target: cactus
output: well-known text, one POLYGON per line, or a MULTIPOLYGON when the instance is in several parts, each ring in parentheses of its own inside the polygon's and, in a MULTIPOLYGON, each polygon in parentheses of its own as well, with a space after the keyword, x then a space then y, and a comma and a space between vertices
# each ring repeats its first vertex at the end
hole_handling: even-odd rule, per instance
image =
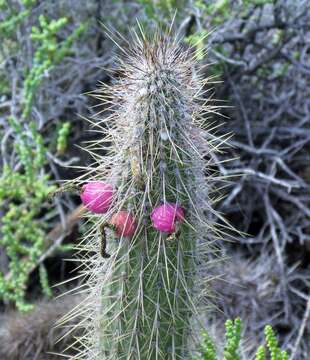
POLYGON ((109 209, 104 215, 89 211, 90 229, 82 242, 84 273, 89 293, 88 300, 83 302, 83 307, 73 310, 69 317, 82 312, 86 334, 73 345, 80 348, 78 359, 166 359, 188 359, 195 349, 195 340, 201 329, 200 314, 208 304, 205 277, 209 258, 214 249, 214 238, 223 231, 215 224, 219 216, 213 208, 210 196, 215 170, 212 154, 224 140, 211 135, 208 116, 216 108, 203 99, 204 87, 207 82, 196 70, 195 54, 191 49, 182 48, 179 41, 159 32, 150 39, 141 32, 134 45, 126 51, 122 49, 125 58, 120 61, 119 77, 112 86, 104 85, 96 93, 97 98, 110 106, 100 122, 93 121, 94 127, 102 133, 102 138, 88 147, 88 151, 95 156, 95 165, 88 169, 87 173, 75 180, 74 185, 80 187, 87 182, 105 181, 111 184, 116 189, 109 209), (135 220, 134 231, 121 233, 116 226, 120 220, 126 229, 125 219, 115 220, 120 212, 126 212, 131 225, 135 220), (100 256, 99 245, 104 239, 104 245, 111 256, 100 256), (167 206, 167 215, 160 206, 167 206), (176 213, 171 217, 171 210, 176 213), (104 150, 108 155, 102 156, 104 150))

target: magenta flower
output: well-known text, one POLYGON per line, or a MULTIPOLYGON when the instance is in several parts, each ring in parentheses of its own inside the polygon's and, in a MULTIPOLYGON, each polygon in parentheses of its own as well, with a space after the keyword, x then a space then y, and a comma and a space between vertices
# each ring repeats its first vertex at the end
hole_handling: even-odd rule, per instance
POLYGON ((113 215, 110 221, 110 225, 114 226, 116 234, 119 236, 130 237, 135 233, 137 226, 135 220, 132 215, 128 212, 124 210, 121 210, 113 215))
POLYGON ((166 203, 157 207, 152 211, 151 218, 153 227, 162 232, 168 233, 172 233, 176 231, 175 226, 177 222, 184 222, 184 209, 176 204, 166 203))
POLYGON ((92 182, 88 183, 82 187, 82 191, 80 195, 82 201, 86 208, 94 213, 102 214, 107 212, 112 204, 113 198, 115 192, 113 186, 110 184, 98 181, 96 182, 92 182))

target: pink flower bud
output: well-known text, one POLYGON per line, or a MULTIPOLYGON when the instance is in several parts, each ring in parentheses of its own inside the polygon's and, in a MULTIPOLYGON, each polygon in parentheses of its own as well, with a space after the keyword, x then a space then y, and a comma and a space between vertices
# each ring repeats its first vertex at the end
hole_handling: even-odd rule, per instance
POLYGON ((168 233, 172 233, 176 231, 175 226, 176 222, 184 222, 184 209, 181 207, 175 204, 166 203, 166 204, 156 207, 153 211, 151 215, 151 219, 153 224, 153 227, 162 232, 168 233))
POLYGON ((98 181, 96 182, 92 182, 88 183, 82 187, 82 191, 80 195, 82 201, 86 208, 94 213, 102 214, 107 212, 112 204, 113 196, 115 192, 113 186, 110 184, 98 181))
POLYGON ((116 234, 119 236, 130 237, 134 234, 137 227, 135 220, 132 215, 128 212, 124 210, 121 210, 113 215, 110 221, 110 224, 114 226, 116 234))

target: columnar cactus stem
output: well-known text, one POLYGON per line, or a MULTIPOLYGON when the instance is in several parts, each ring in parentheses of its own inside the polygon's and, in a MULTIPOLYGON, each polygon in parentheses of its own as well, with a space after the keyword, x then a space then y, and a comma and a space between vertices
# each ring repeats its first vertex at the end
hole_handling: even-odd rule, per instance
MULTIPOLYGON (((98 125, 103 133, 103 141, 112 142, 113 146, 108 148, 109 156, 97 156, 98 166, 89 172, 88 181, 104 181, 113 185, 115 192, 113 202, 107 214, 92 214, 97 225, 82 243, 92 251, 85 261, 90 287, 89 303, 85 304, 85 310, 90 310, 87 335, 78 341, 83 348, 78 359, 115 359, 151 360, 188 359, 193 349, 193 337, 197 328, 200 307, 205 305, 204 261, 211 248, 210 230, 213 226, 210 214, 215 214, 209 199, 211 179, 206 172, 213 141, 207 142, 208 132, 202 129, 206 114, 212 111, 211 105, 201 102, 202 89, 206 82, 193 73, 195 63, 190 51, 182 48, 175 42, 157 34, 152 41, 147 41, 144 36, 130 49, 126 60, 121 62, 120 68, 122 75, 113 86, 101 88, 98 97, 111 105, 112 113, 98 125), (120 224, 115 219, 115 214, 121 211, 129 212, 131 224, 122 225, 129 229, 134 220, 134 233, 128 232, 129 236, 122 236, 115 226, 120 224), (111 258, 100 258, 98 234, 97 228, 106 223, 111 225, 106 228, 107 250, 111 258), (167 213, 163 210, 162 206, 167 206, 167 213)), ((76 182, 80 185, 85 181, 85 176, 76 182)), ((100 140, 94 147, 104 147, 100 140)))

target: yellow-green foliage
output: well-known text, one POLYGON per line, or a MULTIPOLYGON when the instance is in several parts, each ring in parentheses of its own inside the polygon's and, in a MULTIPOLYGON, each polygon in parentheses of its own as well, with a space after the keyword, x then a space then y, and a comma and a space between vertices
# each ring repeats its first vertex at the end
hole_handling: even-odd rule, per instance
POLYGON ((25 6, 25 10, 20 11, 12 6, 9 6, 9 2, 6 0, 0 0, 0 10, 5 11, 9 14, 4 21, 0 22, 0 37, 6 37, 14 34, 18 25, 26 18, 30 15, 32 6, 34 6, 37 0, 22 0, 21 3, 25 6))
POLYGON ((158 14, 164 15, 169 15, 171 12, 176 10, 179 5, 180 7, 179 1, 175 0, 161 0, 157 1, 151 0, 138 0, 139 3, 143 6, 147 16, 150 19, 158 19, 158 14))
POLYGON ((58 132, 57 143, 57 153, 59 154, 63 154, 65 151, 67 147, 67 142, 70 131, 70 123, 68 122, 64 122, 66 123, 63 123, 58 132))
POLYGON ((202 60, 204 56, 205 50, 205 40, 208 34, 206 30, 201 30, 203 31, 198 31, 193 34, 188 36, 185 38, 185 42, 189 43, 191 46, 195 48, 195 53, 197 60, 202 60))
POLYGON ((200 351, 201 357, 196 357, 192 360, 198 360, 202 359, 207 360, 217 360, 217 356, 216 349, 215 345, 213 341, 206 330, 202 334, 203 340, 200 346, 199 353, 200 351))
POLYGON ((44 265, 42 263, 39 268, 40 283, 42 288, 42 290, 45 296, 47 297, 51 297, 52 295, 52 291, 50 287, 49 286, 48 278, 48 274, 46 269, 44 265))
POLYGON ((271 360, 288 360, 288 354, 280 349, 274 332, 271 326, 267 325, 264 330, 267 347, 269 351, 271 360))
MULTIPOLYGON (((68 19, 50 20, 41 15, 38 19, 39 25, 32 28, 31 35, 33 50, 33 58, 31 66, 25 69, 25 80, 18 86, 22 87, 21 97, 17 105, 21 118, 10 116, 6 119, 11 135, 14 139, 14 145, 6 151, 13 152, 15 159, 14 164, 4 164, 0 181, 0 204, 4 213, 1 220, 0 237, 0 244, 9 260, 8 273, 4 274, 0 272, 0 299, 17 304, 17 308, 22 311, 28 310, 31 306, 25 302, 25 294, 30 272, 37 266, 46 246, 46 222, 42 221, 42 217, 48 213, 52 215, 54 210, 47 206, 46 199, 48 193, 54 189, 50 184, 47 157, 47 152, 51 144, 46 143, 37 125, 31 118, 32 107, 37 93, 44 80, 44 74, 58 64, 68 55, 72 53, 72 45, 85 29, 86 25, 82 24, 64 39, 60 41, 59 32, 68 23, 68 19)), ((32 0, 23 0, 24 11, 19 11, 12 6, 8 7, 7 2, 2 0, 0 6, 6 15, 5 21, 0 22, 0 38, 5 40, 6 44, 10 42, 11 47, 6 47, 6 52, 19 47, 19 41, 15 36, 18 26, 22 26, 24 21, 34 21, 32 11, 36 1, 32 0)), ((65 152, 68 134, 70 126, 65 122, 60 128, 57 138, 57 150, 60 156, 65 152)), ((48 285, 48 277, 45 269, 41 266, 39 274, 43 292, 48 296, 52 295, 48 285)), ((0 79, 5 78, 3 70, 0 79)))
POLYGON ((145 13, 146 17, 146 21, 142 23, 147 27, 154 21, 156 24, 156 26, 164 26, 168 24, 171 20, 176 12, 176 16, 178 17, 182 14, 185 9, 187 5, 187 0, 138 0, 138 2, 142 7, 145 13))
POLYGON ((29 272, 42 254, 44 249, 45 237, 45 227, 44 222, 39 221, 39 215, 44 207, 44 201, 47 195, 54 188, 48 185, 48 175, 42 172, 43 167, 46 162, 45 149, 42 136, 37 132, 33 123, 29 123, 29 137, 25 132, 22 124, 12 117, 7 119, 15 133, 16 137, 15 149, 21 162, 22 170, 17 171, 8 165, 4 166, 2 175, 0 179, 0 203, 5 212, 2 219, 0 243, 4 248, 10 260, 9 266, 10 274, 5 276, 0 273, 0 297, 5 300, 14 302, 20 310, 26 310, 29 308, 24 301, 25 291, 29 272))
POLYGON ((64 57, 70 53, 71 47, 74 41, 85 29, 85 24, 80 25, 68 38, 60 43, 57 39, 57 34, 61 28, 67 24, 68 20, 65 18, 61 18, 57 20, 48 21, 42 14, 39 18, 40 27, 33 27, 31 37, 34 42, 38 44, 37 50, 36 50, 34 55, 33 66, 28 73, 24 83, 24 104, 23 117, 27 117, 30 113, 33 100, 37 89, 43 80, 43 74, 53 66, 58 64, 64 57))
MULTIPOLYGON (((242 328, 241 320, 238 318, 233 321, 228 319, 225 324, 226 330, 226 341, 224 347, 223 354, 223 360, 240 360, 240 353, 241 349, 240 345, 242 328)), ((270 355, 268 359, 275 360, 288 360, 288 356, 287 352, 280 349, 274 332, 271 326, 267 325, 264 330, 266 345, 259 346, 255 355, 255 360, 266 360, 267 358, 267 348, 270 355)), ((194 360, 217 360, 222 359, 217 356, 216 343, 205 330, 202 335, 202 341, 199 350, 200 356, 193 359, 194 360)))
POLYGON ((241 320, 239 319, 235 319, 234 321, 230 320, 227 320, 225 324, 226 330, 226 344, 224 350, 224 359, 227 360, 240 360, 240 356, 239 356, 238 352, 241 336, 241 320))
POLYGON ((257 350, 255 358, 255 360, 265 360, 266 358, 266 351, 265 347, 261 345, 257 350))

